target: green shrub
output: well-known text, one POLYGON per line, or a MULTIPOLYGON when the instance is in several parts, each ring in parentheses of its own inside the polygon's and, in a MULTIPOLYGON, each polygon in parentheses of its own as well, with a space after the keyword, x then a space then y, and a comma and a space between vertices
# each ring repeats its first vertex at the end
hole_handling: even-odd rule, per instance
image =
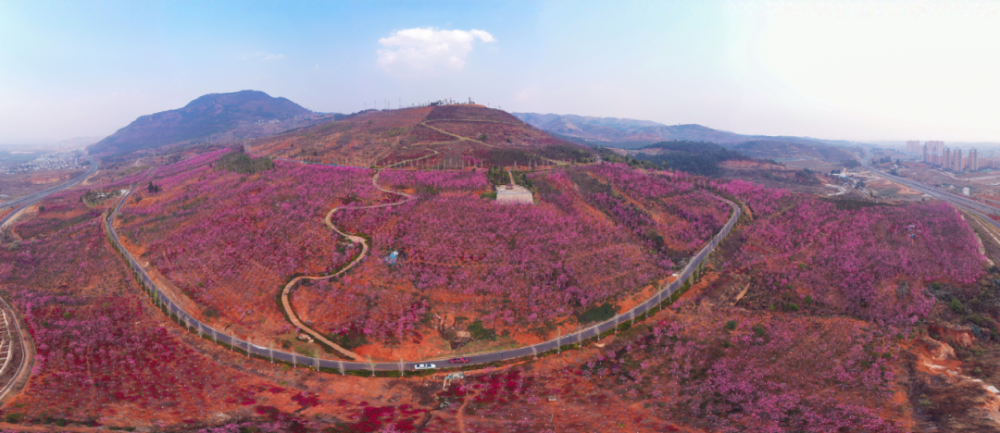
POLYGON ((950 306, 951 310, 958 314, 962 313, 964 309, 962 304, 957 298, 953 298, 951 302, 949 304, 949 308, 950 306))
POLYGON ((806 295, 806 297, 804 299, 804 303, 807 304, 811 304, 813 301, 813 299, 811 295, 806 295))
POLYGON ((385 137, 393 137, 401 135, 405 132, 405 128, 399 127, 389 128, 385 133, 385 137))
POLYGON ((605 302, 605 303, 597 307, 588 310, 577 316, 578 321, 582 324, 593 322, 599 322, 607 320, 613 317, 616 313, 615 307, 609 303, 605 302))
POLYGON ((735 330, 737 326, 737 322, 735 320, 731 320, 727 322, 726 323, 724 327, 727 330, 735 330))
POLYGON ((468 329, 473 339, 478 340, 488 340, 493 341, 497 339, 497 335, 494 329, 486 328, 483 325, 482 321, 478 320, 469 325, 468 329))
POLYGON ((340 333, 335 333, 331 335, 327 335, 330 341, 344 348, 349 350, 368 344, 367 338, 360 332, 350 332, 342 334, 340 333))
POLYGON ((762 338, 766 337, 766 329, 761 325, 754 325, 752 329, 756 336, 762 338))
POLYGON ((785 308, 787 311, 794 312, 798 311, 800 307, 797 304, 790 302, 786 304, 785 308))
POLYGON ((21 422, 25 417, 26 416, 22 413, 11 413, 6 415, 4 419, 8 423, 15 424, 21 422))
POLYGON ((263 172, 274 168, 273 160, 269 157, 253 158, 240 151, 234 151, 226 154, 217 160, 215 167, 219 169, 247 175, 263 172))

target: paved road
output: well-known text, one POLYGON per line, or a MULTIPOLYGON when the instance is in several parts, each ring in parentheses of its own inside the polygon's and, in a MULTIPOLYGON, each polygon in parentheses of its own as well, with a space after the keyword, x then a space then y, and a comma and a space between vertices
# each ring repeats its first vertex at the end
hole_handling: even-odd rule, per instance
POLYGON ((989 217, 989 215, 995 215, 1000 216, 1000 209, 993 207, 971 198, 947 192, 941 190, 917 181, 893 175, 880 171, 869 165, 866 159, 863 164, 876 175, 916 190, 946 202, 956 207, 971 212, 980 216, 995 227, 1000 228, 1000 223, 989 217))
MULTIPOLYGON (((172 302, 152 281, 146 272, 123 246, 112 224, 113 218, 125 203, 135 188, 132 188, 105 221, 107 231, 113 243, 122 253, 129 265, 139 277, 139 280, 146 290, 173 315, 193 330, 214 340, 266 358, 310 366, 319 366, 324 368, 348 370, 367 370, 386 371, 413 370, 416 362, 373 363, 313 358, 253 344, 223 333, 195 319, 172 302)), ((665 286, 653 297, 629 311, 604 322, 594 325, 579 332, 568 334, 557 339, 512 350, 464 356, 470 360, 470 364, 483 364, 538 354, 586 339, 607 331, 644 313, 668 298, 681 287, 683 283, 717 246, 731 230, 741 215, 741 208, 735 203, 725 200, 734 212, 721 231, 695 255, 673 283, 665 286)), ((448 361, 444 360, 422 361, 435 363, 438 368, 449 367, 448 361)))
POLYGON ((0 203, 0 208, 7 207, 15 207, 14 211, 0 220, 0 228, 5 224, 23 209, 39 201, 45 197, 54 193, 64 190, 73 186, 96 172, 97 168, 97 163, 87 155, 87 157, 91 162, 91 167, 83 174, 61 185, 38 192, 13 200, 6 202, 0 203))
MULTIPOLYGON (((97 169, 97 163, 91 158, 87 156, 91 163, 90 169, 80 176, 56 187, 50 188, 30 195, 6 202, 0 203, 0 207, 6 207, 11 206, 16 207, 14 211, 0 219, 0 229, 15 217, 18 213, 27 207, 41 200, 47 196, 71 187, 95 173, 97 169)), ((5 398, 14 385, 16 379, 20 377, 23 369, 28 365, 27 360, 27 351, 21 333, 20 322, 13 313, 13 309, 4 299, 0 298, 0 302, 11 314, 14 331, 10 333, 20 340, 21 360, 18 366, 18 371, 12 376, 11 380, 0 389, 0 399, 5 398)))

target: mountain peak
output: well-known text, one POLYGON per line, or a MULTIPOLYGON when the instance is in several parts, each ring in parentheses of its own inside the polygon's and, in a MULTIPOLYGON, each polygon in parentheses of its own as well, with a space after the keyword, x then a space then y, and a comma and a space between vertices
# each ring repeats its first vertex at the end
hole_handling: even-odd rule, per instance
POLYGON ((239 92, 206 94, 195 99, 182 108, 141 116, 132 123, 89 148, 89 153, 126 152, 178 143, 217 138, 239 139, 272 134, 298 125, 301 121, 314 118, 316 114, 283 97, 272 97, 265 92, 254 90, 244 90, 239 92))
POLYGON ((253 103, 265 103, 278 101, 292 103, 288 99, 281 97, 272 97, 263 91, 253 90, 242 90, 242 91, 227 93, 212 93, 203 95, 191 101, 183 108, 188 108, 200 106, 208 104, 217 104, 230 107, 253 103))

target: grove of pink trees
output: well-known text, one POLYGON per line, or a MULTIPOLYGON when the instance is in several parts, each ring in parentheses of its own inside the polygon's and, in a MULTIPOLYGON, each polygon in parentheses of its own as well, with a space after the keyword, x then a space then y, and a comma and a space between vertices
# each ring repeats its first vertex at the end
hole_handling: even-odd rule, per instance
POLYGON ((394 199, 374 189, 370 179, 372 172, 364 169, 319 166, 277 161, 274 169, 250 177, 211 168, 209 159, 197 158, 186 163, 189 171, 161 170, 175 174, 153 180, 163 190, 156 194, 142 194, 146 197, 138 203, 129 202, 122 212, 124 216, 120 231, 128 239, 146 248, 142 257, 195 300, 232 320, 253 321, 263 315, 276 323, 284 320, 274 301, 275 292, 288 278, 297 273, 315 275, 335 270, 352 260, 358 248, 343 243, 321 223, 326 212, 338 205, 358 206, 394 199))
MULTIPOLYGON (((683 238, 683 248, 698 248, 725 223, 729 208, 715 197, 663 174, 636 174, 629 181, 650 177, 663 184, 654 191, 633 187, 627 191, 637 191, 648 211, 627 202, 628 198, 601 193, 583 194, 563 170, 534 176, 537 182, 545 182, 558 192, 542 194, 536 206, 500 206, 473 196, 425 196, 420 200, 381 209, 346 210, 335 215, 335 223, 349 232, 371 235, 373 257, 381 258, 396 250, 402 254, 395 265, 381 261, 365 264, 358 279, 348 277, 299 291, 326 291, 327 306, 310 315, 334 332, 357 330, 382 338, 402 329, 410 329, 427 306, 417 301, 421 293, 430 298, 431 306, 458 310, 458 315, 484 310, 478 317, 490 326, 530 328, 610 302, 616 303, 624 296, 672 272, 674 264, 657 229, 665 229, 672 244, 683 238), (374 300, 389 298, 399 314, 385 314, 380 321, 365 313, 337 314, 340 302, 382 310, 374 300), (377 287, 404 287, 411 284, 418 291, 392 294, 377 287), (373 279, 372 275, 394 275, 393 279, 373 279), (650 211, 669 221, 655 222, 650 211)), ((612 166, 598 171, 623 178, 629 168, 612 166)), ((323 299, 320 294, 312 294, 309 299, 323 299)))
POLYGON ((686 254, 693 254, 725 224, 730 210, 726 203, 706 191, 695 187, 699 184, 706 184, 706 179, 679 173, 671 173, 660 171, 647 171, 633 169, 624 164, 602 164, 590 168, 596 176, 607 181, 613 188, 645 208, 641 210, 616 198, 600 193, 591 194, 591 200, 611 215, 618 218, 638 236, 645 237, 649 241, 655 238, 644 235, 651 230, 656 233, 672 248, 686 254), (658 221, 652 221, 651 213, 660 216, 658 221))
POLYGON ((382 187, 395 189, 425 187, 429 187, 439 191, 465 191, 474 192, 488 189, 490 186, 482 170, 474 172, 470 171, 455 172, 451 171, 428 171, 408 170, 388 169, 382 171, 379 175, 379 182, 382 187))
MULTIPOLYGON (((79 216, 74 218, 39 218, 29 221, 34 237, 12 247, 0 248, 0 289, 21 313, 36 350, 29 385, 4 408, 4 414, 21 413, 33 421, 45 417, 98 426, 104 416, 114 416, 118 409, 156 410, 164 417, 202 418, 208 415, 206 407, 255 403, 259 389, 201 355, 171 333, 171 328, 160 326, 165 316, 154 308, 105 237, 100 215, 90 215, 91 209, 80 200, 84 190, 70 190, 53 195, 39 203, 52 211, 79 216)), ((111 189, 109 185, 98 185, 103 190, 111 189)))
POLYGON ((636 401, 663 401, 661 419, 679 418, 712 431, 800 431, 809 432, 852 431, 897 432, 900 428, 884 420, 876 408, 894 406, 891 398, 894 375, 890 366, 897 358, 891 336, 893 329, 879 330, 873 325, 846 318, 823 319, 799 316, 755 314, 732 310, 701 310, 695 316, 642 327, 636 339, 614 343, 614 347, 582 365, 584 376, 612 388, 636 401), (723 326, 731 319, 735 326, 731 331, 723 326))
POLYGON ((777 293, 791 293, 800 301, 807 296, 825 306, 880 323, 899 324, 912 323, 927 313, 935 301, 924 292, 924 284, 941 280, 968 285, 984 273, 985 258, 980 252, 976 236, 955 209, 945 204, 917 204, 897 206, 875 206, 854 210, 838 210, 834 204, 808 196, 764 188, 741 181, 732 181, 715 187, 744 201, 754 212, 757 220, 740 234, 743 247, 726 265, 729 270, 749 273, 754 286, 777 293))

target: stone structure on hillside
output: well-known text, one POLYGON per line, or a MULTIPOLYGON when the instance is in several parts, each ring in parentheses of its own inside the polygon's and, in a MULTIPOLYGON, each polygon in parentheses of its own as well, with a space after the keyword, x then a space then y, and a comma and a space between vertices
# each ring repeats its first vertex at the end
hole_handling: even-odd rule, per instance
POLYGON ((526 204, 530 205, 534 204, 532 193, 525 187, 514 184, 507 184, 509 185, 497 186, 497 194, 496 201, 500 204, 526 204))
POLYGON ((508 184, 501 186, 497 186, 497 203, 504 204, 535 204, 535 200, 531 195, 531 191, 520 185, 508 184))
POLYGON ((496 187, 497 193, 496 201, 500 204, 526 204, 530 205, 534 204, 532 193, 526 188, 516 184, 512 173, 508 171, 510 183, 506 185, 496 187))

